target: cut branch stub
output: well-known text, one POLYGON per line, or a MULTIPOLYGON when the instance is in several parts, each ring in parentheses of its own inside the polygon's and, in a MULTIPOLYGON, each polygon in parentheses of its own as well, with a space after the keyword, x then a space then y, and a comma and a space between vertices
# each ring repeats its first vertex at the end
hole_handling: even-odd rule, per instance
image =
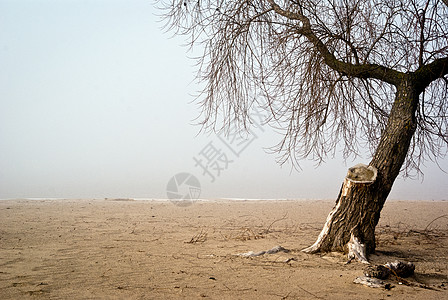
POLYGON ((349 169, 344 181, 344 184, 342 190, 342 196, 346 196, 352 184, 371 184, 376 180, 378 171, 375 167, 362 164, 357 164, 349 169))
POLYGON ((376 168, 372 166, 368 166, 360 163, 350 168, 349 169, 346 178, 351 181, 357 183, 372 183, 376 180, 377 176, 377 170, 376 168))

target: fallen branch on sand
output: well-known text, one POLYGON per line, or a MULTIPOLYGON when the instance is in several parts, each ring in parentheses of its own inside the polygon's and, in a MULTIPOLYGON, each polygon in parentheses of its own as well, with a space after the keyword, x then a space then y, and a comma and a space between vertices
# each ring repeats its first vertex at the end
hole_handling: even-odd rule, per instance
POLYGON ((357 277, 354 281, 354 283, 362 284, 370 287, 377 288, 383 288, 390 289, 392 285, 383 281, 383 279, 387 279, 391 274, 395 277, 400 284, 411 285, 411 284, 404 280, 403 277, 408 277, 414 274, 415 265, 409 262, 394 261, 396 262, 387 263, 383 265, 371 265, 367 266, 364 270, 364 276, 357 277))
POLYGON ((366 276, 359 276, 361 277, 357 277, 354 281, 354 283, 361 284, 369 287, 376 288, 383 288, 390 289, 391 287, 391 285, 389 283, 387 287, 386 284, 386 283, 380 279, 366 276))
POLYGON ((251 251, 244 253, 237 254, 238 256, 249 257, 253 257, 260 256, 266 254, 274 254, 279 252, 283 252, 287 253, 291 250, 286 249, 281 246, 277 246, 273 248, 265 251, 263 251, 255 252, 251 251))

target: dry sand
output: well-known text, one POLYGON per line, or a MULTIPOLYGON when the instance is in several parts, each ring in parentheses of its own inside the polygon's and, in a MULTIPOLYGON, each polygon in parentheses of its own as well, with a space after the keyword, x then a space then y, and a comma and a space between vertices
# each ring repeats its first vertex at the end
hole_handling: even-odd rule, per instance
POLYGON ((170 202, 107 200, 16 200, 0 201, 0 299, 196 299, 200 298, 221 299, 448 299, 448 202, 434 202, 388 201, 384 209, 378 229, 378 253, 369 257, 373 263, 384 263, 398 259, 416 263, 416 275, 408 280, 411 286, 394 282, 391 290, 371 288, 352 283, 355 278, 362 275, 363 265, 357 262, 345 265, 346 258, 340 254, 312 255, 305 254, 299 251, 314 242, 333 205, 333 201, 226 201, 196 202, 186 207, 179 207, 170 202), (291 253, 280 253, 248 258, 235 255, 244 252, 266 250, 278 245, 291 249, 291 253))

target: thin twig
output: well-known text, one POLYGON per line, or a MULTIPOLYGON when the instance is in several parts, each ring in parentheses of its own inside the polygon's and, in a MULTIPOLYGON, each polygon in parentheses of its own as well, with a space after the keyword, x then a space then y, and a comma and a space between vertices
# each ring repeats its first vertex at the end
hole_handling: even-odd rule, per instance
POLYGON ((267 233, 269 233, 272 226, 276 223, 283 220, 288 219, 286 218, 287 214, 286 212, 285 214, 282 218, 274 220, 267 228, 265 231, 267 233))
POLYGON ((424 231, 427 231, 428 227, 437 220, 443 218, 448 218, 448 214, 444 215, 438 217, 433 220, 425 227, 424 231))

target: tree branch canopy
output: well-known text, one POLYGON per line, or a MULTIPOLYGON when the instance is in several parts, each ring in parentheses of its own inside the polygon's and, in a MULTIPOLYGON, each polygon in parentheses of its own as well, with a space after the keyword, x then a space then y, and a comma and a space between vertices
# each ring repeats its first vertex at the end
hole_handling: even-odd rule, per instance
POLYGON ((347 63, 337 59, 328 49, 326 45, 318 38, 312 29, 310 20, 305 16, 299 13, 284 10, 273 0, 267 0, 270 4, 275 12, 291 20, 299 20, 303 24, 301 28, 297 29, 297 31, 306 37, 311 42, 322 57, 325 63, 334 70, 344 75, 353 77, 378 79, 385 82, 395 85, 400 84, 400 73, 392 69, 374 64, 361 64, 363 65, 347 63))
POLYGON ((320 161, 342 149, 344 157, 355 156, 367 148, 373 153, 387 124, 398 86, 405 80, 411 80, 420 94, 416 116, 417 128, 405 165, 416 170, 425 158, 434 159, 445 156, 448 143, 448 85, 447 70, 448 48, 448 6, 439 0, 324 0, 320 1, 308 0, 297 1, 287 0, 200 0, 160 0, 159 5, 163 11, 167 29, 188 37, 188 43, 203 50, 203 54, 197 58, 198 80, 206 85, 198 96, 202 108, 203 125, 213 130, 235 126, 245 129, 251 125, 254 107, 268 115, 266 122, 283 133, 283 138, 274 150, 280 154, 280 163, 308 158, 320 161))

